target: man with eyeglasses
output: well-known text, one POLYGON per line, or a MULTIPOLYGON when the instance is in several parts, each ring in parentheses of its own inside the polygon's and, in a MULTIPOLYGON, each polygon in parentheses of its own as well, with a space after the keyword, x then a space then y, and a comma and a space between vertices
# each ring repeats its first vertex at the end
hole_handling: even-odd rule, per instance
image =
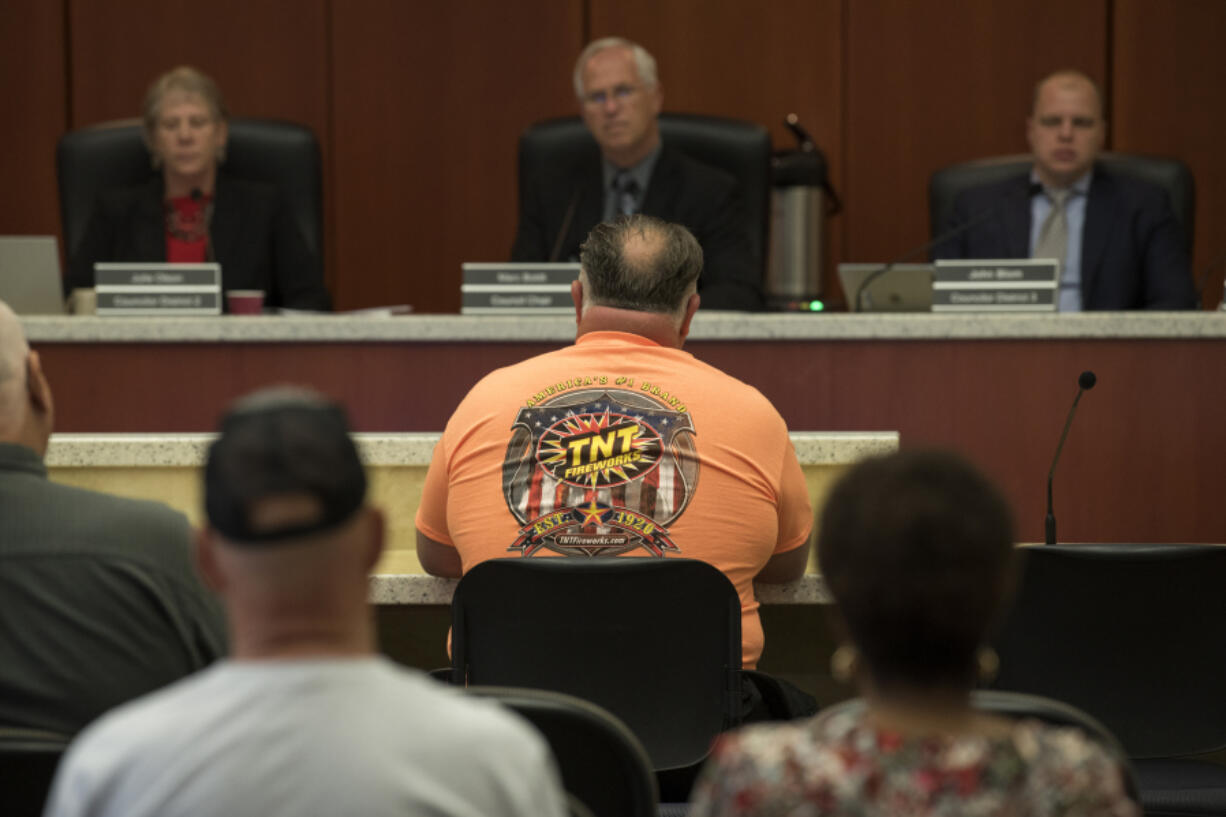
POLYGON ((707 260, 699 286, 704 309, 759 310, 763 305, 760 276, 761 264, 752 252, 736 180, 723 171, 700 162, 663 143, 657 123, 663 100, 654 58, 640 45, 612 36, 592 42, 580 54, 572 76, 583 120, 600 149, 578 161, 555 164, 534 178, 521 179, 521 205, 519 226, 511 257, 515 261, 562 261, 578 258, 579 245, 596 224, 622 214, 642 213, 685 225, 697 237, 707 260))
POLYGON ((934 248, 933 258, 1059 258, 1062 262, 1058 310, 1191 309, 1196 301, 1186 248, 1166 192, 1154 185, 1112 172, 1095 161, 1104 144, 1106 132, 1100 89, 1086 74, 1066 69, 1045 77, 1036 85, 1032 113, 1027 122, 1027 137, 1035 162, 1029 174, 967 191, 956 200, 952 217, 941 232, 978 220, 978 224, 934 248))

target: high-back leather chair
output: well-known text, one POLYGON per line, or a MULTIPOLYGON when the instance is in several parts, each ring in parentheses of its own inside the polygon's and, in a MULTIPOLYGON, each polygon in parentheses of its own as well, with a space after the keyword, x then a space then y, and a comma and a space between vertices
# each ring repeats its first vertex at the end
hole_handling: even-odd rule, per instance
MULTIPOLYGON (((938 170, 931 175, 929 186, 930 234, 934 238, 948 228, 957 196, 967 190, 1027 174, 1033 165, 1033 157, 1029 154, 1014 154, 959 163, 938 170)), ((1195 204, 1195 183, 1190 167, 1176 158, 1107 152, 1100 154, 1097 161, 1110 170, 1121 175, 1138 178, 1166 190, 1176 219, 1180 225, 1187 251, 1190 258, 1194 236, 1195 204)))
POLYGON ((545 737, 556 759, 563 787, 571 804, 572 815, 596 817, 656 817, 656 786, 647 752, 627 727, 608 711, 587 701, 562 693, 520 688, 471 686, 467 693, 496 700, 526 719, 545 737))
POLYGON ((1037 694, 1063 701, 1096 717, 1117 736, 1134 764, 1146 815, 1226 815, 1226 767, 1186 757, 1226 749, 1226 547, 1214 545, 1091 544, 1024 547, 1022 572, 1017 598, 994 644, 1001 662, 995 688, 1037 694))
MULTIPOLYGON (((228 121, 229 132, 223 171, 236 178, 275 184, 296 219, 309 248, 322 259, 322 188, 319 147, 314 134, 306 125, 266 119, 235 118, 228 121)), ((72 131, 61 137, 57 149, 57 172, 65 249, 71 258, 86 229, 97 198, 105 190, 142 185, 155 173, 142 137, 142 124, 138 118, 108 122, 72 131)))
MULTIPOLYGON (((771 146, 769 132, 762 125, 734 119, 690 114, 664 113, 658 119, 662 142, 697 160, 723 170, 736 178, 740 187, 746 230, 752 254, 760 270, 764 270, 770 212, 770 166, 771 146)), ((519 179, 535 178, 542 168, 554 163, 575 163, 589 155, 594 163, 598 161, 598 147, 583 122, 577 117, 563 117, 535 123, 521 134, 519 146, 519 179)))
POLYGON ((42 813, 59 762, 70 741, 68 736, 41 730, 0 726, 0 813, 8 817, 39 817, 42 813))
POLYGON ((716 735, 740 722, 741 610, 736 589, 721 571, 702 561, 677 558, 600 558, 514 558, 490 560, 476 565, 460 579, 452 600, 452 639, 453 683, 524 687, 565 692, 604 707, 624 722, 645 746, 669 800, 672 779, 688 782, 706 756, 716 735))

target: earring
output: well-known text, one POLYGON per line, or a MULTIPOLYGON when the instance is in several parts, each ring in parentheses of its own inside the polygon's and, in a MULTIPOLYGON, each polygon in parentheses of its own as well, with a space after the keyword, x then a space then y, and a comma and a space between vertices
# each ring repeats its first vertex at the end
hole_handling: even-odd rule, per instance
POLYGON ((847 684, 853 681, 858 661, 858 653, 854 646, 844 644, 835 649, 830 660, 830 668, 832 677, 837 681, 847 684))
POLYGON ((994 649, 988 646, 985 646, 978 649, 976 656, 977 667, 979 680, 985 683, 989 682, 995 678, 998 672, 1000 663, 998 654, 994 649))

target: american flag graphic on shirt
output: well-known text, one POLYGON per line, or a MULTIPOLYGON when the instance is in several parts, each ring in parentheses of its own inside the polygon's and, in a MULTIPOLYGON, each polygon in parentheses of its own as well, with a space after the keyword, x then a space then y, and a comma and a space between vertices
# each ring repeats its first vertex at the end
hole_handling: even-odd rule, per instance
POLYGON ((599 388, 570 392, 518 412, 504 462, 502 484, 508 507, 522 527, 509 549, 530 557, 543 549, 566 555, 614 555, 640 548, 657 557, 678 550, 667 529, 684 511, 696 488, 699 469, 692 418, 687 412, 672 410, 649 395, 632 390, 599 388))

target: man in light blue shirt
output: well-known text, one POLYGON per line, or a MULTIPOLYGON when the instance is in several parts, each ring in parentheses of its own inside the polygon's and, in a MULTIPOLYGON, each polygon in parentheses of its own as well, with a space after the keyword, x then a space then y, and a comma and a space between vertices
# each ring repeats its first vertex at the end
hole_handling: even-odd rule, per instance
POLYGON ((1192 309, 1196 304, 1185 240, 1164 190, 1141 180, 1114 172, 1096 161, 1105 141, 1106 131, 1099 88, 1086 74, 1066 69, 1052 74, 1036 84, 1034 106, 1025 131, 1035 161, 1029 173, 964 192, 956 200, 951 220, 940 227, 947 231, 976 220, 980 223, 934 248, 933 258, 1058 258, 1062 267, 1059 310, 1192 309))

